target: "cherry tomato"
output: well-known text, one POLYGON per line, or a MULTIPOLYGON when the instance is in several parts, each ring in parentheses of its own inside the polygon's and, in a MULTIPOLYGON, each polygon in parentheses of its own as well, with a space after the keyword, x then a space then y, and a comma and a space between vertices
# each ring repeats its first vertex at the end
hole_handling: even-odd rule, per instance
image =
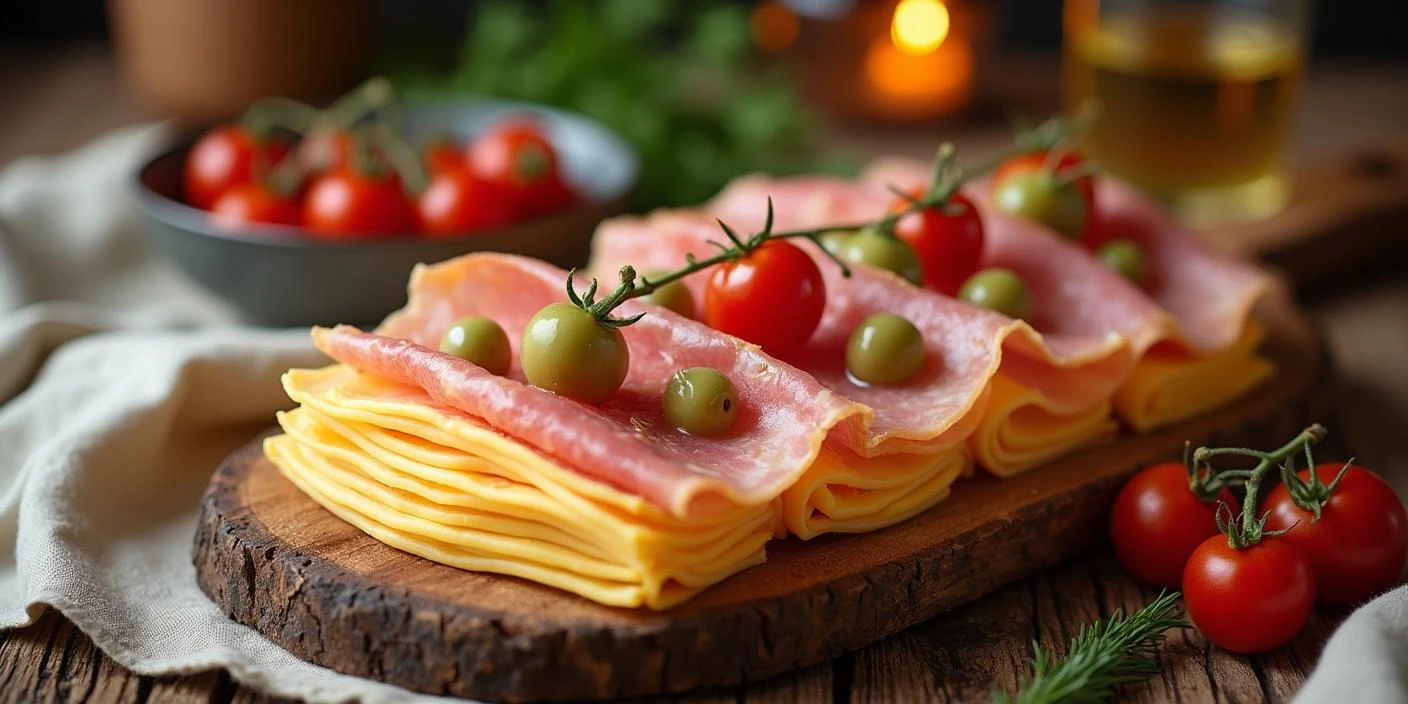
POLYGON ((280 196, 259 181, 255 180, 232 186, 219 196, 212 206, 211 211, 215 220, 225 226, 237 228, 243 224, 252 222, 298 226, 302 221, 301 205, 296 198, 280 196))
MULTIPOLYGON (((918 256, 922 267, 924 285, 949 296, 956 296, 963 283, 979 269, 984 243, 984 231, 980 214, 972 202, 961 194, 954 194, 946 208, 960 211, 952 214, 940 208, 929 208, 904 216, 896 223, 895 234, 912 248, 918 256)), ((903 210, 909 203, 903 199, 897 199, 892 206, 892 212, 903 210)), ((925 191, 921 188, 913 190, 912 197, 921 197, 925 191)))
MULTIPOLYGON (((1270 513, 1267 529, 1288 530, 1281 538, 1295 545, 1309 560, 1315 573, 1317 602, 1343 606, 1359 603, 1386 590, 1396 582, 1408 557, 1408 518, 1403 505, 1387 482, 1363 467, 1352 465, 1322 507, 1320 519, 1315 522, 1313 513, 1297 507, 1284 485, 1277 485, 1267 498, 1265 507, 1270 513)), ((1315 471, 1326 486, 1338 475, 1343 465, 1328 463, 1318 465, 1315 471)), ((1298 475, 1303 480, 1309 480, 1309 470, 1302 470, 1298 475)))
POLYGON ((1181 463, 1169 462, 1143 469, 1126 483, 1115 500, 1110 521, 1111 540, 1117 556, 1128 571, 1140 580, 1153 585, 1177 589, 1181 583, 1186 563, 1195 549, 1210 537, 1220 534, 1215 519, 1218 501, 1225 502, 1235 514, 1241 507, 1230 491, 1223 489, 1214 501, 1204 502, 1190 489, 1187 469, 1181 463))
POLYGON ((554 174, 539 190, 536 196, 536 208, 528 208, 525 214, 530 215, 545 215, 564 211, 576 205, 580 200, 580 195, 558 174, 554 174))
POLYGON ((1286 643, 1300 631, 1310 615, 1315 593, 1314 574, 1309 561, 1289 542, 1273 536, 1241 549, 1229 547, 1227 536, 1220 534, 1209 538, 1192 553, 1184 572, 1182 589, 1189 616, 1198 629, 1213 643, 1230 651, 1249 654, 1264 652, 1286 643))
POLYGON ((316 174, 347 168, 350 164, 352 149, 352 134, 344 129, 323 129, 313 130, 298 143, 296 154, 299 164, 307 173, 316 174))
POLYGON ((209 130, 194 144, 185 161, 183 179, 186 198, 190 204, 208 210, 222 192, 232 186, 253 180, 256 175, 274 166, 287 154, 287 146, 275 140, 261 140, 241 125, 226 125, 209 130))
POLYGON ((462 149, 453 139, 446 137, 439 137, 430 141, 424 146, 422 156, 427 173, 433 175, 461 169, 465 166, 462 149))
MULTIPOLYGON (((994 171, 992 182, 995 186, 1019 174, 1040 171, 1050 168, 1059 173, 1082 167, 1086 160, 1076 151, 1064 150, 1052 160, 1048 151, 1036 151, 1014 157, 1006 161, 994 171)), ((1082 229, 1077 239, 1088 248, 1097 249, 1105 242, 1097 233, 1095 192, 1093 175, 1084 175, 1075 179, 1072 183, 1084 203, 1086 216, 1082 229)))
POLYGON ((553 190, 560 184, 557 154, 536 123, 530 120, 520 118, 505 121, 495 126, 471 142, 465 159, 469 169, 477 177, 504 187, 506 191, 513 194, 518 210, 524 214, 533 215, 551 212, 556 194, 553 190))
POLYGON ((317 177, 312 183, 305 198, 303 215, 305 228, 325 239, 340 239, 346 236, 389 235, 409 233, 416 228, 416 212, 403 190, 398 179, 390 175, 373 176, 360 173, 352 169, 341 169, 317 177))
POLYGON ((764 243, 744 257, 718 265, 712 273, 705 290, 705 322, 714 328, 757 344, 770 354, 783 356, 798 349, 809 339, 819 323, 825 304, 825 286, 820 271, 810 257, 797 247, 780 239, 764 243))
POLYGON ((433 176, 428 186, 421 194, 417 203, 422 232, 435 238, 500 227, 512 221, 513 215, 510 205, 497 185, 478 179, 463 169, 451 169, 433 176))

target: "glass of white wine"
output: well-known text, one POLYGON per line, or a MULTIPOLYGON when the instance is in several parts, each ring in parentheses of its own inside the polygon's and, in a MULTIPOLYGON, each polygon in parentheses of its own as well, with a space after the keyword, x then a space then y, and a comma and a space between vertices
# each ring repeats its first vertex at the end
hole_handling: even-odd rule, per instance
POLYGON ((1288 141, 1305 62, 1304 39, 1308 0, 1066 0, 1064 14, 1063 94, 1068 115, 1086 111, 1092 121, 1082 137, 1082 149, 1106 171, 1144 188, 1169 204, 1186 222, 1196 226, 1222 225, 1263 219, 1284 209, 1289 196, 1288 141))

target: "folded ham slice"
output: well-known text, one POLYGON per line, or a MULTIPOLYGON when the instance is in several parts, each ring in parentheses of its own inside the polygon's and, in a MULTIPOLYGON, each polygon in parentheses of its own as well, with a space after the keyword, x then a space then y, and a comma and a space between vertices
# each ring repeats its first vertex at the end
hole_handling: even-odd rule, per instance
POLYGON ((503 378, 435 349, 442 334, 457 318, 473 315, 489 317, 505 328, 516 351, 527 321, 546 304, 563 300, 566 272, 536 260, 497 254, 476 254, 415 270, 408 304, 371 335, 346 326, 313 331, 316 345, 339 362, 424 390, 439 405, 482 420, 491 427, 553 457, 585 475, 637 495, 680 516, 716 510, 726 504, 756 504, 772 501, 811 465, 828 433, 855 435, 867 423, 871 410, 831 392, 810 376, 770 358, 755 347, 649 304, 629 302, 620 309, 623 315, 650 312, 640 323, 622 329, 631 355, 630 371, 621 390, 602 406, 587 406, 525 384, 518 364, 503 378), (735 432, 723 438, 700 438, 667 426, 660 411, 660 395, 675 370, 703 365, 724 371, 735 384, 742 406, 735 432))
MULTIPOLYGON (((1133 344, 1149 344, 1173 328, 1173 320, 1147 296, 1079 248, 1040 227, 1015 218, 992 214, 984 209, 986 238, 982 266, 1010 268, 1026 282, 1032 303, 1031 323, 1041 337, 1028 339, 1042 350, 1039 354, 1018 342, 1021 354, 1004 361, 1003 372, 1021 384, 1042 391, 1052 406, 1047 409, 1060 413, 1085 409, 1110 396, 1131 370, 1136 356, 1119 352, 1122 337, 1133 344), (1082 366, 1093 360, 1104 360, 1097 374, 1052 373, 1054 367, 1082 366)), ((882 216, 893 197, 880 181, 856 183, 835 179, 804 178, 771 180, 750 176, 730 185, 709 204, 710 211, 733 226, 746 229, 761 227, 766 217, 768 193, 784 193, 784 198, 773 198, 775 230, 802 229, 840 223, 870 222, 882 216)), ((908 180, 895 184, 904 187, 917 185, 908 180)), ((939 295, 925 294, 926 299, 944 299, 939 295)))
MULTIPOLYGON (((1131 329, 1135 311, 1103 319, 1130 339, 1136 355, 1142 355, 1155 344, 1166 341, 1186 346, 1192 352, 1205 353, 1228 348, 1241 338, 1254 304, 1271 289, 1271 279, 1262 269, 1212 249, 1182 228, 1151 198, 1114 178, 1096 178, 1097 227, 1103 239, 1130 239, 1142 247, 1146 260, 1147 278, 1141 289, 1127 282, 1117 285, 1102 281, 1097 286, 1116 296, 1116 289, 1123 289, 1122 297, 1132 302, 1131 290, 1150 299, 1153 304, 1167 313, 1168 319, 1154 320, 1151 316, 1142 330, 1131 329)), ((913 159, 885 158, 872 163, 864 172, 865 193, 874 193, 883 183, 908 188, 928 181, 928 165, 913 159)), ((995 213, 991 207, 984 207, 985 222, 992 238, 1004 252, 991 258, 1006 259, 1021 242, 1032 238, 1025 230, 1042 230, 1039 226, 995 213), (999 244, 1005 239, 1010 248, 999 244)), ((968 195, 986 206, 990 189, 977 185, 968 195)), ((1073 243, 1068 249, 1080 251, 1073 243)))
MULTIPOLYGON (((977 426, 987 385, 999 366, 1012 369, 1015 376, 1049 394, 1057 407, 1086 408, 1107 398, 1132 363, 1126 342, 1117 335, 1102 335, 1094 340, 1061 339, 1053 345, 1023 322, 913 286, 886 272, 856 267, 849 278, 812 246, 803 244, 817 260, 826 282, 827 306, 818 329, 802 350, 786 360, 804 369, 839 394, 875 409, 867 438, 848 438, 847 445, 862 455, 930 451, 962 441, 977 426), (849 334, 864 317, 877 312, 892 312, 906 317, 920 329, 928 348, 928 362, 920 376, 896 387, 856 385, 844 371, 844 351, 849 334)), ((599 274, 628 263, 642 269, 676 268, 687 254, 706 255, 720 230, 710 214, 700 211, 661 211, 646 217, 616 218, 601 224, 593 242, 593 264, 599 274)), ((805 227, 794 213, 809 202, 804 198, 791 201, 774 199, 778 227, 805 227)), ((697 297, 702 297, 707 272, 685 278, 697 297)), ((740 207, 731 214, 745 228, 759 226, 740 207)), ((759 199, 765 217, 766 199, 759 199)))

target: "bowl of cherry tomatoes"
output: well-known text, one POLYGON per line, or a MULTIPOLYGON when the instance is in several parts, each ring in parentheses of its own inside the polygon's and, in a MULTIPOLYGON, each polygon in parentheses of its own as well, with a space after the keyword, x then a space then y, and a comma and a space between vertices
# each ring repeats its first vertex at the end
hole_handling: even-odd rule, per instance
POLYGON ((596 223, 622 210, 639 174, 638 158, 625 141, 607 128, 583 116, 541 106, 492 100, 370 101, 368 87, 385 89, 381 83, 371 83, 323 111, 280 99, 253 106, 240 122, 212 127, 149 161, 138 174, 139 202, 149 236, 197 282, 230 301, 249 323, 283 326, 341 322, 373 323, 405 302, 405 282, 412 267, 476 251, 503 251, 541 258, 566 267, 585 263, 596 223))

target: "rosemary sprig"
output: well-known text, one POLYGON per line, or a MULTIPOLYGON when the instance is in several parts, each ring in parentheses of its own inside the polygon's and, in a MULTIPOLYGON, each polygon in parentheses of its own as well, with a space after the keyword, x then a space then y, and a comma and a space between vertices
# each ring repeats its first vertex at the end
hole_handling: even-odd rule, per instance
POLYGON ((1113 697, 1118 686, 1147 679, 1158 672, 1158 664, 1152 657, 1167 630, 1185 626, 1177 606, 1179 592, 1160 594, 1156 600, 1127 617, 1118 609, 1107 619, 1084 625, 1071 641, 1065 656, 1057 659, 1035 642, 1031 675, 1024 677, 1016 693, 995 691, 991 694, 996 704, 1039 704, 1103 702, 1113 697))

